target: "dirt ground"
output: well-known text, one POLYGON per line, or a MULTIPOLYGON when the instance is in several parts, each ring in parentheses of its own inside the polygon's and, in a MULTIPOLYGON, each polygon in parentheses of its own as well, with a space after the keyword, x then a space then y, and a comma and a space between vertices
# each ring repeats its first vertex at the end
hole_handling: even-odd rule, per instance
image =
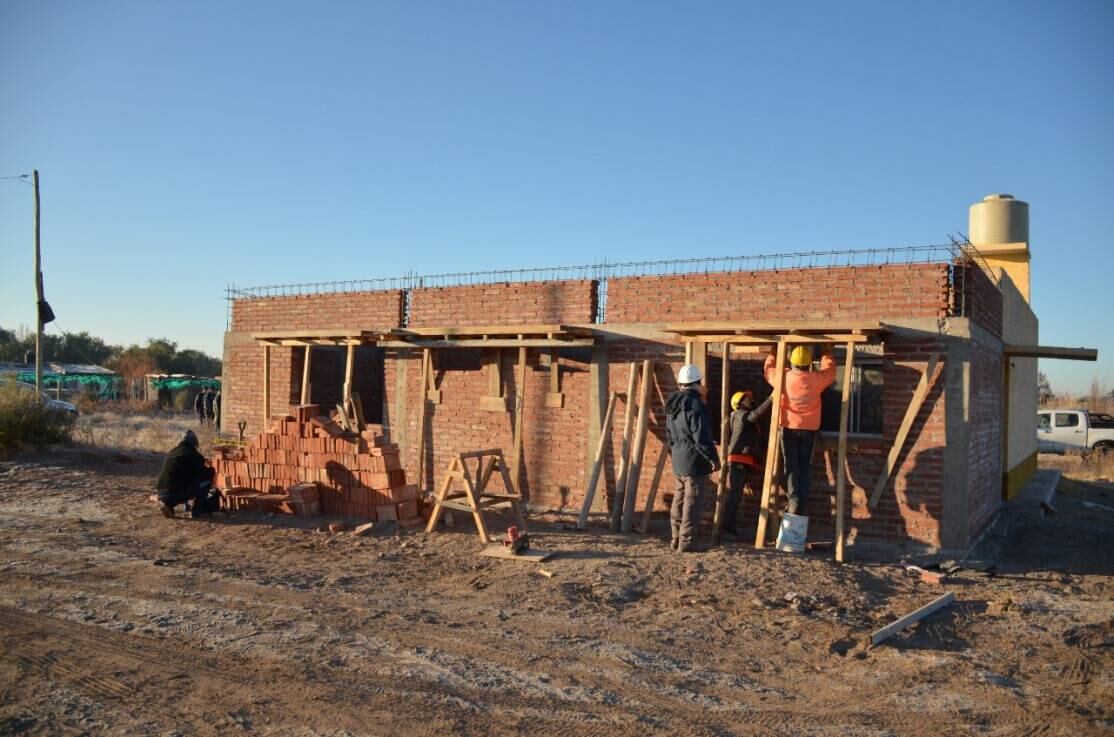
POLYGON ((758 735, 1108 735, 1114 727, 1114 492, 1106 485, 1073 482, 1055 498, 1056 516, 1045 516, 1033 505, 1009 512, 994 573, 961 571, 943 587, 926 584, 898 565, 859 562, 837 567, 825 552, 798 556, 756 551, 744 544, 679 558, 659 538, 570 531, 557 516, 534 517, 534 546, 558 553, 543 565, 477 557, 478 542, 470 522, 428 537, 421 530, 364 538, 318 531, 315 523, 245 513, 213 521, 165 520, 146 501, 160 458, 73 449, 19 456, 0 463, 0 734, 239 735, 758 735), (870 632, 945 592, 954 591, 957 603, 878 647, 863 644, 870 632))

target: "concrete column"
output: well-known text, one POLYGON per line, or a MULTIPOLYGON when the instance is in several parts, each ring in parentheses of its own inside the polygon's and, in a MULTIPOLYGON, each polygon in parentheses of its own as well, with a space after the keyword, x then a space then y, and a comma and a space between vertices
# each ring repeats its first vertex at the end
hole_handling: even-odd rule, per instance
POLYGON ((944 372, 945 390, 945 427, 946 439, 943 453, 942 496, 942 508, 940 524, 940 535, 942 548, 962 548, 968 543, 969 523, 968 499, 970 388, 970 370, 971 352, 969 340, 947 340, 944 372))

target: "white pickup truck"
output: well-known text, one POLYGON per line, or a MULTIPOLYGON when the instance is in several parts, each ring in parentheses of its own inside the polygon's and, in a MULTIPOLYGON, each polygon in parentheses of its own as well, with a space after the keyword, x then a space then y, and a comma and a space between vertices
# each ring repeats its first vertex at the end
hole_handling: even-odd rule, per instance
POLYGON ((1069 451, 1083 452, 1093 450, 1104 452, 1114 452, 1114 417, 1108 414, 1089 412, 1085 410, 1056 410, 1039 410, 1037 426, 1037 451, 1062 454, 1069 451))

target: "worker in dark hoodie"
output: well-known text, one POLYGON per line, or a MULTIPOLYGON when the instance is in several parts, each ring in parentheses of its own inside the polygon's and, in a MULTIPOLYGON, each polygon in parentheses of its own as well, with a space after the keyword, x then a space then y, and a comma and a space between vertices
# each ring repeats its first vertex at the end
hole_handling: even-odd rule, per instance
POLYGON ((670 517, 672 534, 671 547, 679 552, 696 552, 698 548, 694 539, 701 517, 703 501, 709 475, 721 467, 711 430, 711 423, 699 390, 702 374, 698 367, 686 363, 678 373, 679 390, 671 395, 666 402, 666 441, 669 447, 676 484, 670 517))
POLYGON ((772 402, 772 395, 756 408, 753 391, 741 391, 734 394, 731 399, 732 412, 729 419, 730 432, 727 450, 727 492, 721 532, 733 537, 737 536, 736 526, 739 502, 750 473, 760 469, 761 456, 760 445, 761 434, 759 421, 762 416, 769 412, 772 402))
POLYGON ((161 514, 172 519, 175 515, 174 508, 179 504, 190 502, 191 517, 199 517, 210 512, 209 492, 214 476, 214 470, 205 464, 205 458, 198 452, 199 440, 193 430, 187 430, 181 442, 168 453, 156 485, 161 514))

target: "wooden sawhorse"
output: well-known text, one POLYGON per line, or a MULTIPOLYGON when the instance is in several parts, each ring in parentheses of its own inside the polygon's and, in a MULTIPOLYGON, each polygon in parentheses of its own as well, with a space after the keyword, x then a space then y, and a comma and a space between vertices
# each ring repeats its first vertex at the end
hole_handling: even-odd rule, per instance
POLYGON ((426 529, 427 534, 435 530, 445 509, 472 513, 481 541, 486 544, 493 542, 484 520, 484 510, 508 502, 522 533, 526 532, 526 520, 519 505, 522 496, 515 490, 501 448, 458 453, 450 462, 443 482, 435 500, 435 504, 426 529), (501 474, 506 492, 493 492, 486 489, 487 484, 496 470, 501 474), (475 480, 466 462, 472 459, 476 459, 475 480), (463 482, 464 489, 452 489, 456 480, 463 482))

